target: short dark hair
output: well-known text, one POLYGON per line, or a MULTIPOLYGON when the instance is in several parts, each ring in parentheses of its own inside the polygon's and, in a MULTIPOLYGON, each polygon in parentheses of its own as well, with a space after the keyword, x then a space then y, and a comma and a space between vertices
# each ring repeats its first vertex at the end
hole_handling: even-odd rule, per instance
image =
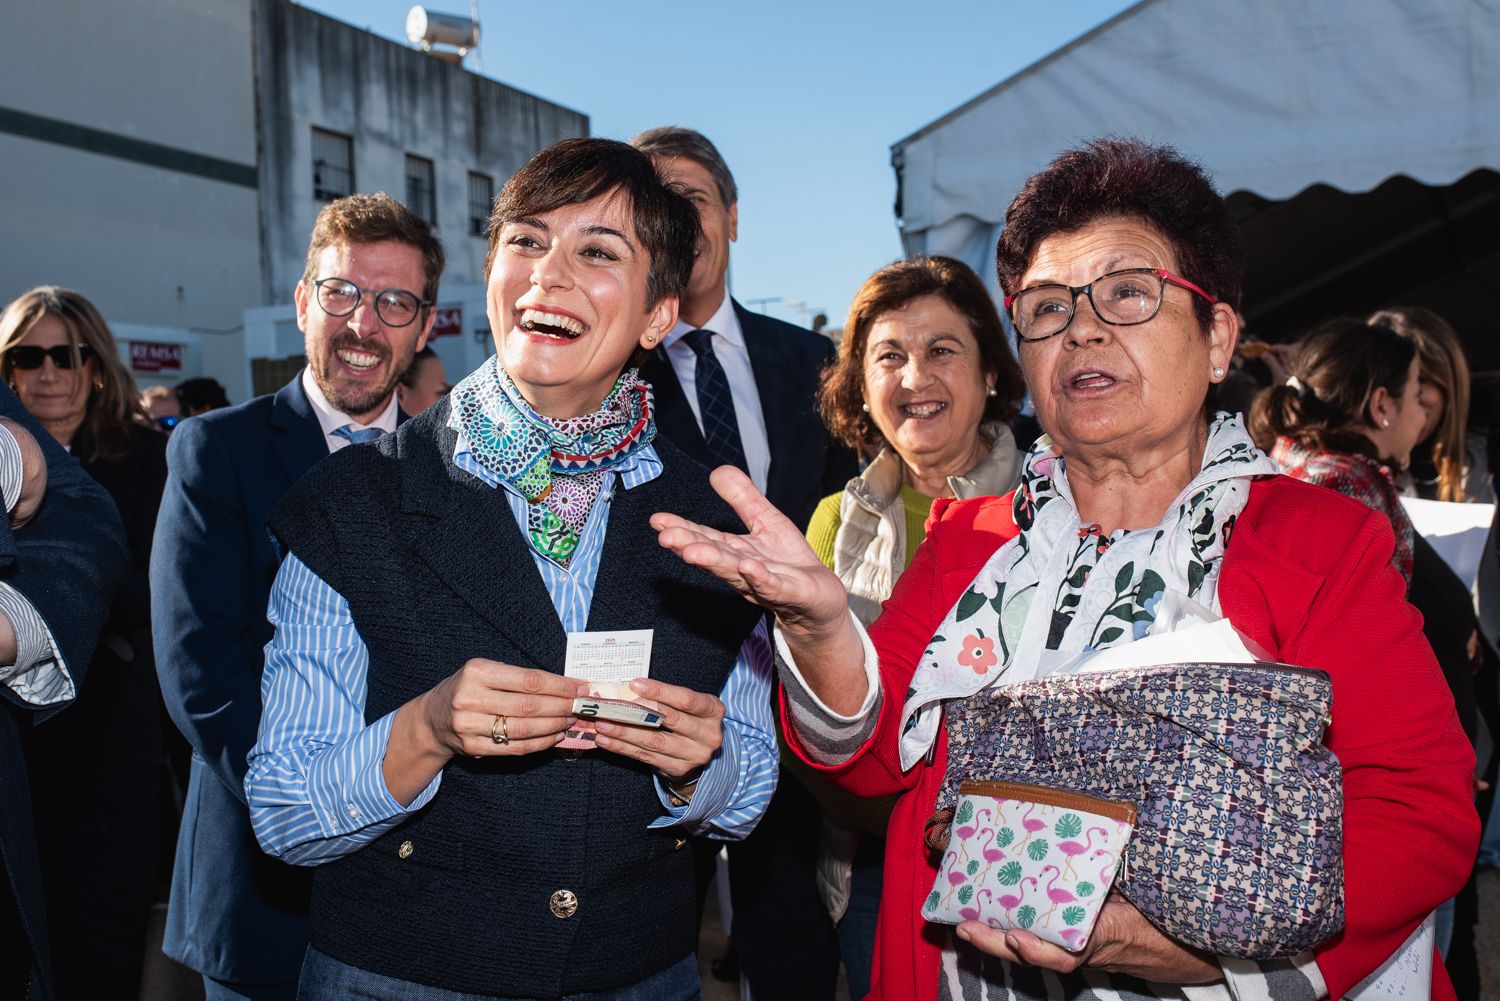
POLYGON ((321 253, 326 247, 337 244, 367 244, 389 241, 410 245, 421 252, 425 278, 422 297, 428 301, 436 298, 445 262, 445 250, 429 224, 384 192, 371 194, 355 194, 329 202, 318 214, 310 239, 302 278, 304 282, 313 280, 321 253))
POLYGON ((398 381, 409 389, 414 389, 421 365, 425 360, 438 358, 436 353, 430 345, 425 345, 414 353, 410 363, 398 378, 398 381))
POLYGON ((964 263, 942 255, 899 261, 877 271, 864 282, 851 304, 836 361, 825 371, 819 392, 819 410, 831 434, 854 449, 874 449, 885 443, 882 434, 864 408, 864 359, 869 331, 879 319, 929 294, 941 297, 964 318, 977 342, 982 371, 995 379, 996 395, 987 399, 981 421, 1008 421, 1017 413, 1017 403, 1025 392, 1024 378, 1006 340, 997 309, 978 275, 964 263))
POLYGON ((180 406, 191 415, 230 406, 225 388, 217 380, 210 377, 193 377, 178 384, 175 390, 180 406))
POLYGON ((649 255, 647 306, 654 306, 668 296, 683 298, 691 275, 699 226, 697 212, 691 202, 662 183, 649 157, 624 142, 594 138, 563 139, 538 153, 508 181, 496 199, 489 222, 489 246, 485 264, 486 278, 494 263, 503 226, 518 219, 537 216, 564 206, 582 204, 616 191, 628 196, 636 234, 649 255))
POLYGON ((1378 460, 1383 459, 1367 435, 1369 401, 1378 387, 1397 397, 1403 393, 1417 349, 1415 344, 1387 327, 1344 316, 1322 323, 1300 341, 1289 370, 1298 385, 1282 384, 1261 391, 1251 408, 1248 430, 1258 446, 1269 451, 1278 436, 1288 437, 1307 450, 1357 453, 1378 460))
MULTIPOLYGON (((1172 245, 1182 275, 1204 289, 1217 300, 1239 310, 1242 296, 1244 263, 1239 231, 1223 198, 1217 193, 1204 169, 1168 146, 1153 146, 1134 138, 1101 138, 1063 153, 1027 181, 1009 206, 997 248, 997 272, 1002 290, 1014 294, 1040 242, 1057 233, 1074 232, 1105 218, 1122 217, 1140 220, 1156 229, 1172 245)), ((1192 296, 1199 323, 1206 330, 1212 321, 1212 305, 1198 296, 1192 296)))
POLYGON ((642 131, 632 138, 630 144, 653 158, 683 157, 697 162, 707 170, 714 182, 725 209, 737 203, 737 186, 727 164, 713 143, 697 131, 676 126, 663 126, 642 131))

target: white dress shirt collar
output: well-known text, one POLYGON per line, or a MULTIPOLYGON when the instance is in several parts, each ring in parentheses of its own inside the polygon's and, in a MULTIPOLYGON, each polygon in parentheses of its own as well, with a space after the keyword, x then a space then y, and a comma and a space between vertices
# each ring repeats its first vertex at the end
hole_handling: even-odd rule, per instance
POLYGON ((308 367, 304 367, 301 374, 301 383, 316 416, 330 452, 336 451, 350 444, 348 440, 333 434, 336 430, 352 423, 357 428, 375 427, 386 433, 394 431, 397 425, 398 409, 397 395, 393 390, 386 406, 374 420, 367 423, 360 423, 350 416, 334 408, 317 384, 308 367))
MULTIPOLYGON (((725 298, 712 316, 702 325, 701 329, 707 329, 741 350, 745 348, 744 334, 731 298, 726 292, 725 298)), ((698 328, 680 318, 663 342, 664 347, 672 345, 687 333, 698 328)))

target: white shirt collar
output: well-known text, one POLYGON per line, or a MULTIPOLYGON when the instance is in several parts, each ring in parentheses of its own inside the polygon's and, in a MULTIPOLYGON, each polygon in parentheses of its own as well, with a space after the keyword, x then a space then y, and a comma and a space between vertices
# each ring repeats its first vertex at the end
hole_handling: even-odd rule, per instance
POLYGON ((301 374, 301 383, 316 416, 325 437, 343 443, 344 439, 332 439, 333 431, 352 423, 356 428, 375 427, 387 433, 394 431, 397 425, 398 407, 397 395, 393 390, 386 406, 374 420, 367 423, 360 423, 349 415, 335 409, 327 399, 313 377, 309 367, 304 367, 301 374))
MULTIPOLYGON (((725 298, 716 311, 702 327, 723 338, 730 343, 740 348, 744 348, 744 335, 732 300, 726 291, 725 298)), ((664 347, 670 346, 687 333, 698 328, 680 319, 663 342, 664 347)))

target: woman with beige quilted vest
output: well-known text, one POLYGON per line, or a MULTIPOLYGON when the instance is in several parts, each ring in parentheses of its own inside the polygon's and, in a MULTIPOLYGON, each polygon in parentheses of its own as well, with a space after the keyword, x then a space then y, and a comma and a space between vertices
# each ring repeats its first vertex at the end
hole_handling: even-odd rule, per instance
MULTIPOLYGON (((964 264, 946 256, 901 261, 880 269, 865 281, 851 305, 837 362, 825 375, 819 406, 832 435, 874 460, 841 491, 820 502, 806 534, 817 557, 843 581, 852 611, 866 625, 872 623, 925 534, 925 521, 936 497, 1002 496, 1017 485, 1021 458, 1007 423, 1025 389, 1019 366, 1008 348, 997 310, 978 276, 964 264)), ((838 928, 841 954, 853 998, 868 991, 889 800, 862 800, 839 792, 809 773, 806 779, 826 810, 819 867, 819 890, 838 928)))

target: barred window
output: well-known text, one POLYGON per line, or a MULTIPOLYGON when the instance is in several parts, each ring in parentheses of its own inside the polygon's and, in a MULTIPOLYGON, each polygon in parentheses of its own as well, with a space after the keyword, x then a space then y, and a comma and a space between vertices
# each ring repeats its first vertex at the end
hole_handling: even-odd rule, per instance
POLYGON ((406 205, 413 213, 431 224, 436 224, 435 185, 434 165, 431 160, 408 153, 405 159, 406 205))
POLYGON ((331 201, 354 193, 352 142, 350 137, 322 129, 312 127, 313 178, 314 198, 320 201, 331 201))
POLYGON ((471 236, 482 237, 487 236, 487 227, 494 197, 493 180, 490 176, 475 172, 469 172, 469 232, 471 236))

